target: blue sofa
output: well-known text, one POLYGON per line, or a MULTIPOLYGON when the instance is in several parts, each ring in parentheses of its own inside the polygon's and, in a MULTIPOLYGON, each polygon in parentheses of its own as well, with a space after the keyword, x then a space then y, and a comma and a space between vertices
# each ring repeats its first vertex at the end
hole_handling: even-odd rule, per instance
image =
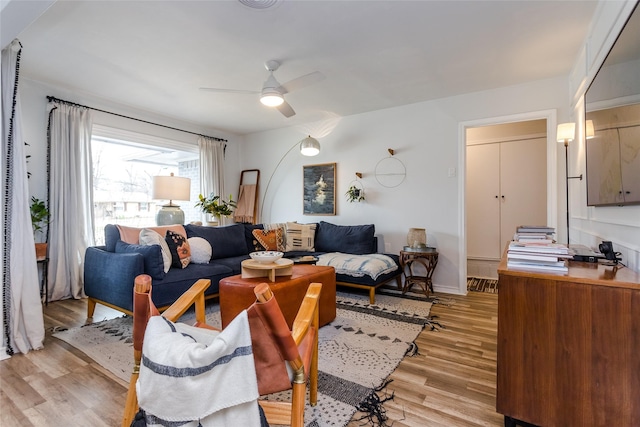
MULTIPOLYGON (((241 261, 251 258, 248 253, 262 249, 251 232, 255 229, 262 229, 263 225, 237 224, 224 227, 207 227, 189 224, 184 226, 187 238, 201 237, 208 241, 212 249, 211 260, 206 264, 191 263, 185 268, 171 267, 166 274, 162 268, 162 257, 159 245, 141 246, 135 242, 125 243, 121 238, 119 226, 109 224, 105 228, 105 246, 90 247, 86 250, 84 270, 84 291, 88 298, 88 318, 93 317, 96 302, 132 315, 134 279, 138 274, 150 274, 153 279, 152 299, 157 307, 162 309, 170 305, 197 280, 202 278, 211 279, 211 285, 205 293, 206 298, 218 297, 220 279, 241 273, 241 261)), ((341 226, 322 221, 317 224, 315 235, 315 252, 286 252, 285 257, 293 257, 337 252, 360 255, 377 253, 377 243, 374 225, 341 226)), ((365 289, 369 292, 371 304, 375 301, 375 289, 394 278, 401 287, 401 273, 397 255, 389 254, 397 268, 393 271, 378 276, 375 280, 368 276, 356 277, 340 273, 336 274, 336 285, 365 289)), ((128 228, 128 240, 142 229, 128 228)))

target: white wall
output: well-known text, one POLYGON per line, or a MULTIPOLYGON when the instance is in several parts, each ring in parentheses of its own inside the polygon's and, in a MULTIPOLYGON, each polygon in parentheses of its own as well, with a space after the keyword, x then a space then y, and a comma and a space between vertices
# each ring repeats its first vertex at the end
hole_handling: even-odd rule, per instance
MULTIPOLYGON (((581 243, 594 248, 603 240, 612 241, 615 250, 621 252, 623 261, 628 267, 636 271, 640 271, 640 206, 606 207, 587 207, 586 202, 586 181, 573 180, 570 192, 571 232, 572 242, 581 243)), ((582 52, 573 69, 570 82, 572 88, 573 110, 573 119, 577 124, 576 128, 581 132, 584 127, 584 95, 631 12, 636 0, 623 2, 601 2, 598 6, 590 31, 585 41, 582 52)), ((576 143, 572 144, 570 158, 570 169, 573 174, 584 173, 586 166, 584 138, 579 133, 576 143)))
MULTIPOLYGON (((466 293, 466 275, 464 231, 464 152, 461 147, 460 123, 498 118, 545 110, 558 110, 559 117, 568 117, 568 86, 565 79, 550 79, 529 84, 486 91, 356 115, 343 118, 331 134, 319 140, 323 148, 317 157, 303 157, 295 149, 286 157, 276 172, 268 190, 264 219, 269 222, 295 221, 312 222, 323 220, 338 224, 355 224, 374 223, 386 246, 381 248, 396 254, 406 243, 406 235, 410 226, 427 228, 428 244, 438 247, 441 256, 433 278, 436 291, 460 294, 466 293), (302 165, 337 162, 337 216, 302 216, 302 165), (406 180, 396 188, 385 188, 376 181, 374 174, 376 164, 388 155, 387 148, 395 149, 395 156, 407 166, 406 180), (347 203, 344 195, 356 172, 361 172, 367 198, 366 203, 347 203), (449 176, 449 169, 455 170, 455 176, 449 176)), ((297 128, 289 128, 247 135, 241 150, 241 168, 260 168, 262 175, 261 196, 274 169, 284 152, 306 135, 297 128)))

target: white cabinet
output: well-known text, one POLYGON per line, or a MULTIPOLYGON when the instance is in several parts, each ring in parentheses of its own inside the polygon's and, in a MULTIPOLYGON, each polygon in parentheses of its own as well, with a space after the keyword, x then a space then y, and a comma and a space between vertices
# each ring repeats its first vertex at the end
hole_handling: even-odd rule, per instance
POLYGON ((518 225, 547 225, 546 159, 546 138, 536 138, 517 141, 471 145, 467 145, 466 208, 467 236, 467 257, 475 259, 499 260, 507 242, 511 240, 518 225))

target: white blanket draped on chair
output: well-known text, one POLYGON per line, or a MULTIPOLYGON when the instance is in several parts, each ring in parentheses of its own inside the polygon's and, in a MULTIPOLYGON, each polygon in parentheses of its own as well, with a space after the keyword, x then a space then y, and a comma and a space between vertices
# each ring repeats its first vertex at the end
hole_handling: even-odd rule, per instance
POLYGON ((243 311, 221 332, 170 322, 159 315, 150 317, 144 337, 142 361, 137 386, 138 404, 146 413, 148 426, 165 425, 169 422, 188 422, 184 426, 197 426, 198 422, 204 427, 261 426, 257 400, 259 396, 247 312, 243 311))

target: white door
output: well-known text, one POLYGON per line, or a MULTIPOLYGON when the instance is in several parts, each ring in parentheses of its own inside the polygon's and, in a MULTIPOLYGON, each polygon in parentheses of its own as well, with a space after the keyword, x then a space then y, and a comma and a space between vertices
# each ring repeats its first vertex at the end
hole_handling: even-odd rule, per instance
POLYGON ((500 256, 500 229, 499 225, 500 211, 500 144, 467 145, 466 206, 467 238, 467 257, 478 259, 494 259, 500 256))
POLYGON ((499 260, 506 244, 512 239, 518 225, 546 225, 547 218, 546 169, 546 138, 538 138, 467 146, 466 211, 467 237, 467 258, 479 260, 499 260))
POLYGON ((500 155, 501 217, 500 226, 501 232, 500 257, 508 241, 512 239, 517 227, 521 225, 546 225, 547 216, 546 207, 547 200, 546 181, 546 138, 538 138, 529 140, 500 143, 500 155))

